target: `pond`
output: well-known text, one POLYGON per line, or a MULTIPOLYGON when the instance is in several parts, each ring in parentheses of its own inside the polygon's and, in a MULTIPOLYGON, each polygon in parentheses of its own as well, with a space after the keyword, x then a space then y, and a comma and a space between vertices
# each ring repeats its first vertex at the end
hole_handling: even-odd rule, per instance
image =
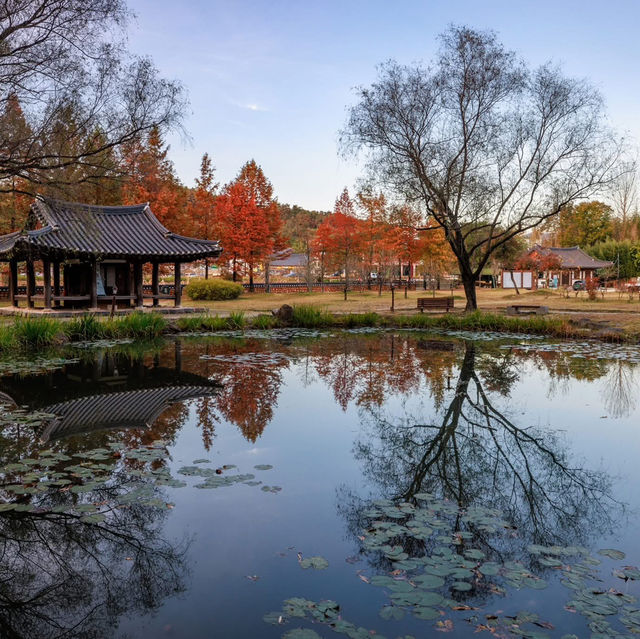
POLYGON ((339 332, 280 331, 188 337, 152 344, 118 343, 84 344, 34 360, 0 362, 1 489, 0 500, 0 636, 25 638, 128 637, 206 638, 426 637, 437 631, 456 638, 490 634, 500 637, 629 637, 640 632, 640 544, 638 533, 640 348, 587 342, 554 342, 514 335, 359 330, 339 332))

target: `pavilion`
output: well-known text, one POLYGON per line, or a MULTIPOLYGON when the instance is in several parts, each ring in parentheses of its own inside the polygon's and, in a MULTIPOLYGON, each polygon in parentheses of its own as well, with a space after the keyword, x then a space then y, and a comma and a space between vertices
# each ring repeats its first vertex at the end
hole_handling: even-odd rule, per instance
POLYGON ((128 206, 99 206, 55 200, 38 196, 32 205, 28 221, 24 230, 0 236, 0 261, 9 262, 9 279, 8 296, 12 306, 16 307, 24 299, 30 309, 35 307, 35 301, 42 301, 45 309, 65 307, 97 309, 99 304, 122 302, 133 307, 142 308, 145 297, 151 299, 154 307, 158 306, 161 299, 173 299, 176 307, 181 306, 181 264, 209 257, 217 258, 223 252, 218 242, 187 237, 173 233, 164 227, 153 214, 148 203, 128 206), (160 293, 159 264, 174 264, 174 294, 160 293), (26 262, 26 294, 20 294, 18 287, 18 262, 26 262), (43 290, 41 295, 36 292, 34 262, 42 262, 43 290), (146 263, 152 266, 152 284, 150 292, 143 290, 143 267, 146 263))

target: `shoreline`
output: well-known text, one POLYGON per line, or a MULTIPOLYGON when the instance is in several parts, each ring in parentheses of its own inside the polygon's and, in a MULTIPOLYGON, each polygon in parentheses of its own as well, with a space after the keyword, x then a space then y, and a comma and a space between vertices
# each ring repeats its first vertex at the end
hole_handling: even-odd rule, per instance
POLYGON ((292 328, 314 329, 327 328, 341 329, 360 328, 442 329, 484 332, 497 332, 527 334, 558 339, 593 339, 611 343, 640 344, 640 333, 626 331, 620 327, 588 317, 570 318, 552 314, 543 316, 509 316, 500 313, 481 311, 470 313, 446 313, 382 314, 370 311, 366 312, 333 313, 315 306, 299 305, 294 307, 283 306, 277 312, 246 315, 243 311, 233 312, 223 316, 207 313, 186 315, 172 318, 153 312, 135 312, 126 316, 105 319, 89 314, 67 319, 48 316, 17 317, 11 322, 0 326, 0 353, 7 354, 39 351, 72 343, 127 338, 141 341, 170 335, 211 333, 230 330, 292 328))

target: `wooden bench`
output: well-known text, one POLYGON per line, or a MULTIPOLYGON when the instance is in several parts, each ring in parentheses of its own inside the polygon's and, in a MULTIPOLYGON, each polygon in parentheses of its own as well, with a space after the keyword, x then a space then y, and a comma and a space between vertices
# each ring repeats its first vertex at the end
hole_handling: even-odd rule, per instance
POLYGON ((506 311, 507 315, 527 315, 531 314, 540 315, 548 314, 549 310, 547 306, 535 305, 519 304, 507 306, 506 311))
POLYGON ((454 301, 453 297, 427 298, 418 297, 417 300, 417 308, 423 313, 425 308, 427 309, 446 310, 446 312, 454 308, 454 301))

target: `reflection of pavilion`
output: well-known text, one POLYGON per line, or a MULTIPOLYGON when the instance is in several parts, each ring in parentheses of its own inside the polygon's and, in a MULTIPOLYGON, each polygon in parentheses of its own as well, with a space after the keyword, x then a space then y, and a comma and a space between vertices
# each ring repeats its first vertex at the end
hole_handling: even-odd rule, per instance
POLYGON ((169 406, 186 400, 214 395, 221 385, 198 374, 182 371, 177 347, 174 368, 159 365, 158 359, 149 367, 140 359, 100 352, 92 362, 66 365, 64 369, 28 378, 14 376, 1 379, 2 397, 5 402, 25 406, 29 409, 51 414, 41 425, 38 434, 44 442, 76 434, 97 431, 150 427, 169 406))

